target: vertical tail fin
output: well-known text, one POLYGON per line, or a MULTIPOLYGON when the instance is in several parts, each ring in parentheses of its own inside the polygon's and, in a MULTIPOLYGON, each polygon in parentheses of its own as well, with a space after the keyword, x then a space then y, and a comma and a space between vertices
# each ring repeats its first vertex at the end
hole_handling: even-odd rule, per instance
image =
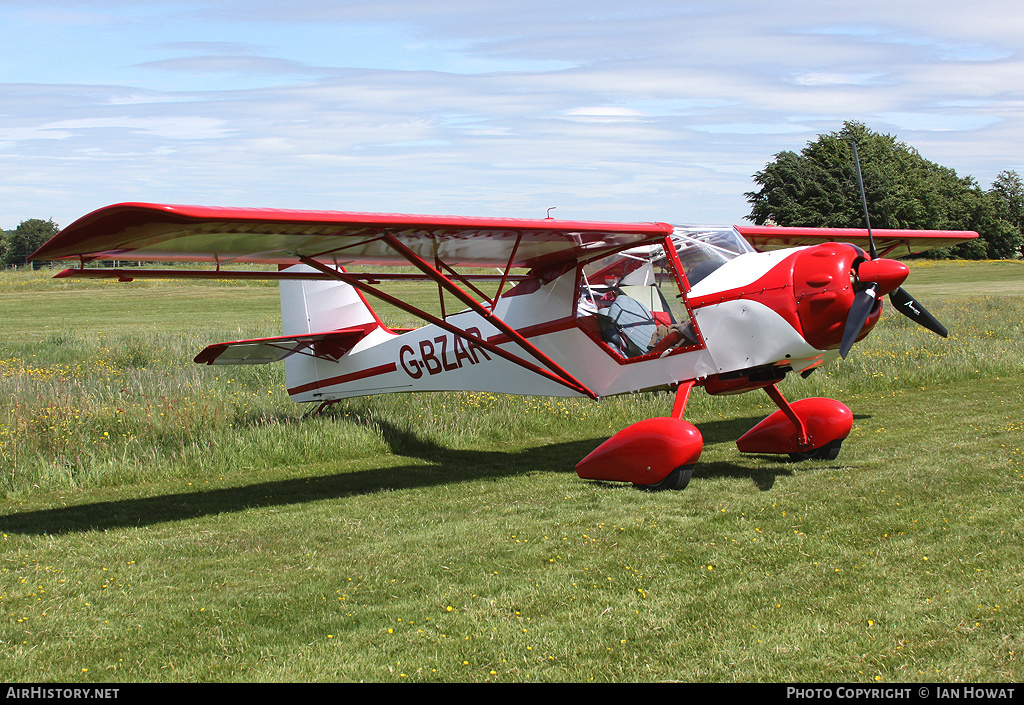
MULTIPOLYGON (((377 323, 383 325, 360 293, 350 285, 339 281, 310 280, 306 281, 286 280, 279 283, 283 335, 303 335, 377 323)), ((285 270, 289 272, 317 272, 313 268, 303 265, 296 265, 285 270)))
MULTIPOLYGON (((283 334, 289 336, 305 335, 361 327, 369 331, 376 327, 386 328, 358 290, 345 282, 316 280, 296 281, 291 280, 279 282, 283 334)), ((293 355, 285 359, 286 383, 289 390, 301 387, 308 387, 313 383, 336 374, 334 363, 305 355, 293 355)), ((303 265, 296 265, 285 270, 291 272, 316 272, 313 268, 303 265)))

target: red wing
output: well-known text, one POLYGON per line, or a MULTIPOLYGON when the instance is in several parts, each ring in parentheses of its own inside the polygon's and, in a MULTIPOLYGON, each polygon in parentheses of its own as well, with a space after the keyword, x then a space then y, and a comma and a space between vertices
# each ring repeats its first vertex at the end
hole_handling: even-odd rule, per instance
MULTIPOLYGON (((858 245, 867 251, 869 242, 868 231, 864 229, 763 226, 736 226, 737 231, 757 249, 761 251, 817 244, 825 242, 847 242, 858 245)), ((899 257, 918 253, 931 249, 946 247, 977 238, 979 233, 970 231, 871 229, 880 256, 899 257)))
POLYGON ((128 203, 110 206, 91 213, 61 231, 33 254, 33 259, 56 259, 201 262, 246 262, 294 264, 301 255, 328 263, 407 264, 408 260, 387 243, 391 237, 428 262, 438 259, 452 266, 493 267, 533 267, 557 264, 663 238, 673 231, 666 223, 619 223, 440 216, 222 208, 128 203))

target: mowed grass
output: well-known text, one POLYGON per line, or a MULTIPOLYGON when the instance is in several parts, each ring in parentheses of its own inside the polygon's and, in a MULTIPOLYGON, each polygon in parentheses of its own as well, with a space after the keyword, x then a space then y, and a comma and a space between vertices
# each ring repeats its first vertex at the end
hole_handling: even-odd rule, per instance
MULTIPOLYGON (((737 453, 734 439, 775 408, 763 393, 717 398, 694 392, 687 414, 705 437, 705 450, 690 486, 683 492, 643 493, 628 485, 582 481, 573 465, 611 434, 635 420, 669 413, 672 397, 657 393, 591 401, 471 394, 400 395, 351 400, 314 419, 286 398, 280 366, 217 368, 193 365, 190 358, 209 342, 280 332, 276 288, 262 284, 65 282, 26 272, 0 274, 0 296, 6 335, 0 348, 0 483, 0 675, 9 682, 302 681, 1019 681, 1024 675, 1022 452, 1024 279, 991 272, 1021 272, 1019 263, 926 263, 915 265, 907 285, 952 331, 945 341, 887 311, 877 329, 842 363, 781 385, 788 399, 824 395, 845 401, 855 413, 855 428, 837 460, 805 463, 737 453)), ((434 292, 410 289, 407 296, 430 298, 434 292)))

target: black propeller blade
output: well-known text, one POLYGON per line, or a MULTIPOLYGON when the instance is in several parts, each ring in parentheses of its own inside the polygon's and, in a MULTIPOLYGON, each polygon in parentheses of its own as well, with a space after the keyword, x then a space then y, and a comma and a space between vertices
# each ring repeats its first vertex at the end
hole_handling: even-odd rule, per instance
POLYGON ((877 303, 877 285, 871 283, 869 286, 856 294, 847 317, 840 347, 840 354, 842 358, 846 357, 864 326, 869 316, 877 303))
POLYGON ((915 322, 945 338, 949 336, 947 329, 916 300, 907 292, 900 287, 890 293, 889 298, 895 309, 899 311, 915 322))
POLYGON ((871 260, 879 258, 873 237, 870 221, 865 189, 864 185, 856 140, 851 140, 856 169, 857 176, 864 214, 866 227, 868 232, 871 260))

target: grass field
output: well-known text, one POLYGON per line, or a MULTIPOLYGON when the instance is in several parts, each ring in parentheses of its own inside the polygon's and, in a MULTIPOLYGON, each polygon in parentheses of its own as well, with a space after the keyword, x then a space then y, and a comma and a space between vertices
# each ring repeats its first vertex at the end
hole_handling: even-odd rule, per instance
POLYGON ((775 408, 763 393, 716 399, 696 391, 686 414, 703 432, 706 451, 684 492, 644 493, 627 486, 579 480, 574 463, 628 422, 669 412, 672 397, 650 393, 595 402, 476 394, 410 395, 351 400, 314 419, 286 398, 281 367, 215 368, 190 364, 208 342, 280 333, 276 287, 258 283, 54 281, 42 272, 0 273, 0 302, 5 329, 0 354, 0 615, 0 678, 8 682, 417 681, 713 681, 888 682, 1019 681, 1024 679, 1024 417, 1024 263, 922 262, 906 284, 952 331, 945 341, 889 312, 843 364, 782 384, 788 399, 825 395, 843 400, 855 413, 855 427, 838 460, 803 463, 737 453, 734 439, 775 408))

